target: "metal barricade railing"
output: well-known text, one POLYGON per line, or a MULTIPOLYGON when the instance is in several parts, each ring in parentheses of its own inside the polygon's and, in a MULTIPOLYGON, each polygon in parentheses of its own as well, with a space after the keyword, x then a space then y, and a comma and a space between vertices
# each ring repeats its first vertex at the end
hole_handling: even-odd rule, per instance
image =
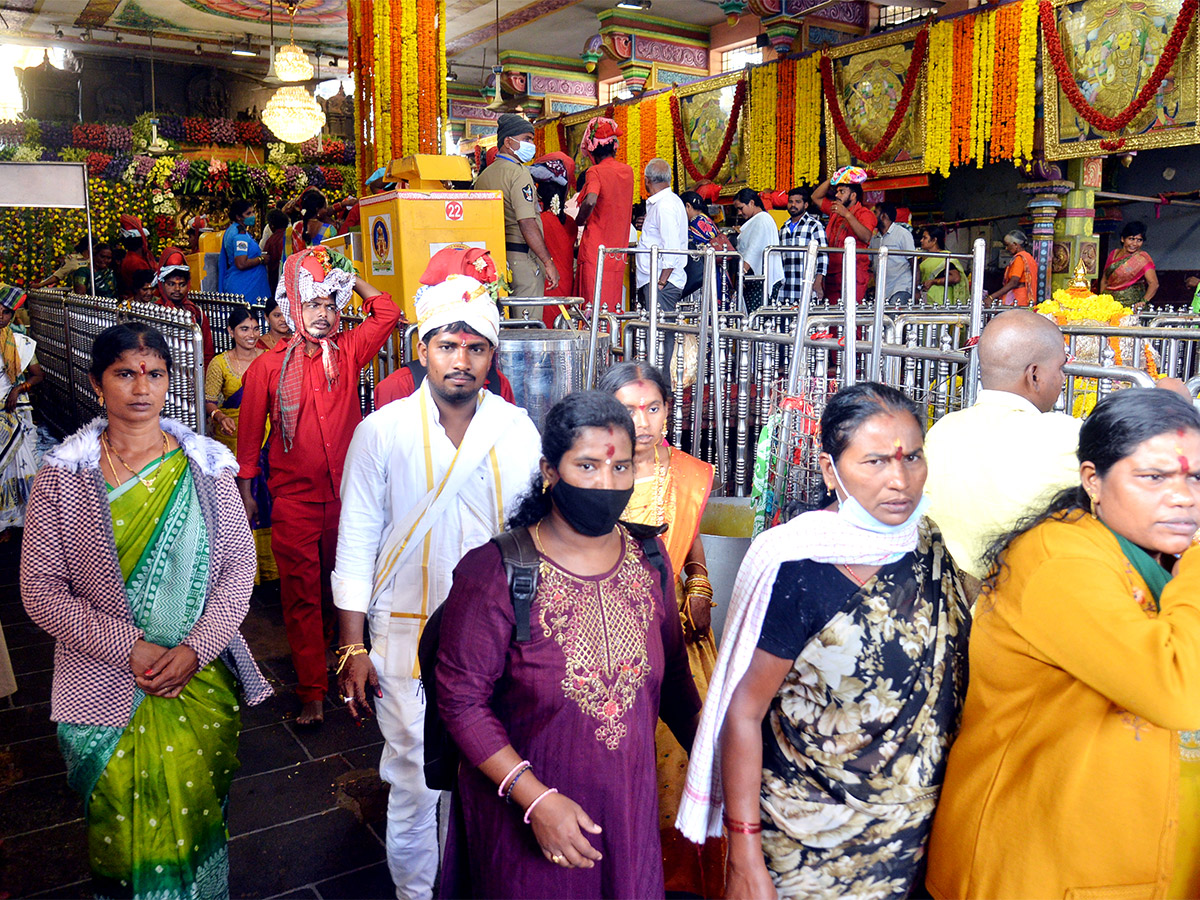
POLYGON ((1068 354, 1075 360, 1103 364, 1115 362, 1141 369, 1148 368, 1146 357, 1147 347, 1153 352, 1153 368, 1162 374, 1187 380, 1200 372, 1200 328, 1135 326, 1131 327, 1088 325, 1076 323, 1060 326, 1068 341, 1068 354), (1106 360, 1103 355, 1106 347, 1111 356, 1106 360))
POLYGON ((151 325, 162 333, 172 354, 173 362, 163 414, 179 421, 201 434, 205 433, 207 418, 205 414, 203 340, 202 331, 187 311, 153 304, 133 303, 116 308, 117 322, 139 322, 151 325))
POLYGON ((33 291, 29 296, 31 330, 46 377, 51 402, 40 407, 41 412, 64 433, 69 433, 103 412, 88 376, 94 339, 105 329, 121 322, 138 321, 150 324, 162 333, 172 354, 173 364, 164 413, 203 434, 205 426, 204 405, 203 339, 201 331, 186 311, 150 304, 130 304, 120 307, 114 299, 49 291, 33 291))
MULTIPOLYGON (((256 305, 259 310, 265 310, 266 298, 259 298, 253 303, 248 302, 244 296, 237 294, 192 291, 188 295, 188 299, 192 300, 204 313, 208 320, 213 339, 215 352, 219 353, 232 348, 232 339, 228 332, 227 323, 230 314, 236 307, 250 307, 253 312, 256 305)), ((260 329, 266 330, 265 314, 259 317, 260 329)))

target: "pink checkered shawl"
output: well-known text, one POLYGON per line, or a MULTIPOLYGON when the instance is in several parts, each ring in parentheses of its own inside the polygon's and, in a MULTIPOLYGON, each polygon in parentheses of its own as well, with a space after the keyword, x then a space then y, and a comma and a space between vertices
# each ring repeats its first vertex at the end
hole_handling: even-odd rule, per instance
MULTIPOLYGON (((53 721, 124 727, 131 718, 135 681, 128 662, 134 642, 144 635, 134 624, 116 552, 110 512, 100 468, 100 435, 108 422, 96 418, 49 453, 35 479, 28 502, 22 550, 20 580, 22 599, 31 619, 56 639, 51 709, 53 721)), ((210 569, 205 610, 184 642, 196 652, 202 668, 220 656, 240 682, 246 702, 253 705, 271 696, 272 690, 257 668, 238 629, 247 612, 256 564, 255 546, 235 483, 236 463, 231 453, 216 441, 197 435, 175 420, 162 419, 162 428, 178 441, 188 459, 210 543, 210 569)))

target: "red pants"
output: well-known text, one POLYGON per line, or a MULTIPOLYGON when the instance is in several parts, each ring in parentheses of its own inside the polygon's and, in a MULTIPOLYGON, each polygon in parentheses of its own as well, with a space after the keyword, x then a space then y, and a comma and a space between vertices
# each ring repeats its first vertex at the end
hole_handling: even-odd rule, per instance
MULTIPOLYGON (((834 273, 832 265, 825 279, 825 298, 828 303, 832 304, 841 302, 842 296, 842 273, 840 268, 834 273)), ((856 304, 862 302, 864 298, 869 279, 869 273, 860 268, 856 272, 856 304)))
POLYGON ((287 636, 298 678, 297 694, 302 702, 323 700, 328 688, 328 671, 326 665, 326 639, 322 608, 324 602, 332 610, 330 574, 335 564, 340 501, 309 502, 290 497, 274 497, 272 511, 272 547, 280 573, 282 606, 287 636))

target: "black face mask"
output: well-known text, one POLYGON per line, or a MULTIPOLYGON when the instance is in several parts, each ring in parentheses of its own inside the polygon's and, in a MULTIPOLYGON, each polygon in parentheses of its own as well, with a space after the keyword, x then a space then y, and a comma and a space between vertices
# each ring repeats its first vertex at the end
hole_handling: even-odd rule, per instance
POLYGON ((632 487, 622 490, 591 488, 583 488, 568 484, 560 477, 551 489, 550 493, 556 507, 570 526, 579 533, 589 537, 599 537, 611 532, 628 504, 633 492, 632 487))

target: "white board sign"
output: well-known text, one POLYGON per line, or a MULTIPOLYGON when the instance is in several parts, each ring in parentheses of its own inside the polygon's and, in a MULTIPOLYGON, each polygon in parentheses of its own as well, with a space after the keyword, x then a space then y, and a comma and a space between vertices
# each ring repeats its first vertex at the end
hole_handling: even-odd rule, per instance
POLYGON ((59 162, 0 162, 0 207, 23 207, 84 209, 87 205, 87 163, 59 162))

